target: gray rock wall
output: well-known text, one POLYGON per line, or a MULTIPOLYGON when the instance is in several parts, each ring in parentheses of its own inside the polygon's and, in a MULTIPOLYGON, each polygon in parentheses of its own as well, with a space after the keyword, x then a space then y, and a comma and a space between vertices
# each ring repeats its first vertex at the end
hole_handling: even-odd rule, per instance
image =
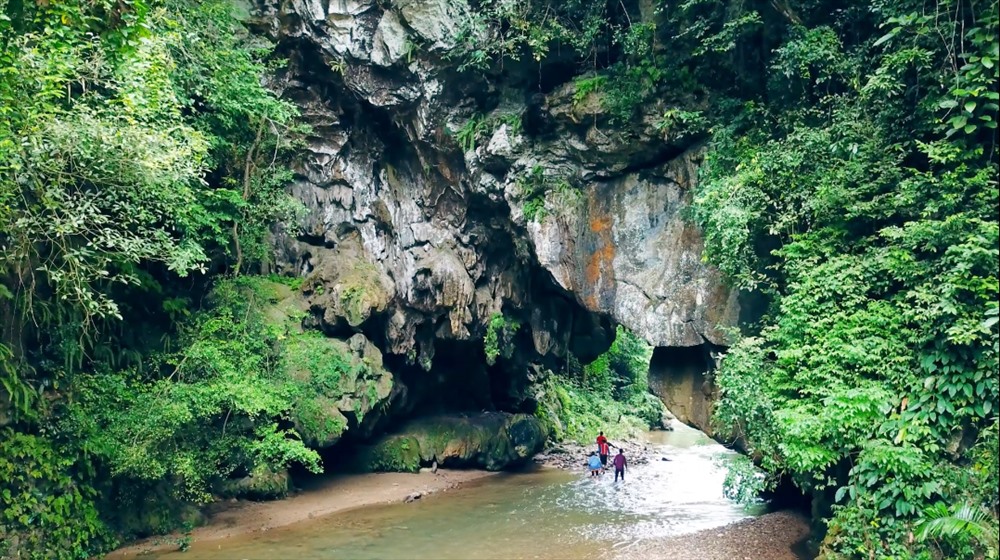
POLYGON ((719 327, 735 324, 739 309, 735 294, 722 285, 718 272, 701 261, 702 243, 698 230, 682 218, 701 156, 697 143, 655 125, 667 105, 653 102, 632 126, 615 126, 594 94, 579 100, 571 80, 541 94, 536 87, 514 86, 538 68, 519 76, 517 67, 495 71, 490 79, 458 71, 447 56, 470 10, 465 0, 402 0, 391 5, 370 0, 259 0, 256 28, 277 41, 290 66, 274 78, 273 86, 298 105, 313 130, 298 165, 292 192, 309 209, 303 225, 289 224, 276 234, 277 267, 311 278, 310 307, 323 328, 332 331, 362 331, 385 352, 432 370, 438 340, 482 340, 491 316, 500 313, 522 322, 513 356, 503 367, 512 375, 526 375, 528 361, 556 360, 572 350, 586 360, 607 348, 613 334, 612 322, 621 323, 661 348, 727 343, 719 327))

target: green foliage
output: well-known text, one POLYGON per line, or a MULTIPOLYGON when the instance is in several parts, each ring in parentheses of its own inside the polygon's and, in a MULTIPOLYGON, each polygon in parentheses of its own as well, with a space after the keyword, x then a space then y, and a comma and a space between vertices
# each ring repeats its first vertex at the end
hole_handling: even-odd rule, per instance
POLYGON ((578 377, 583 387, 599 394, 608 396, 620 401, 626 402, 648 393, 648 367, 652 354, 652 348, 643 340, 622 326, 617 326, 615 339, 609 350, 590 363, 580 367, 575 361, 571 362, 568 374, 572 377, 578 377))
POLYGON ((521 133, 522 121, 519 113, 499 113, 490 115, 475 114, 466 121, 460 129, 451 132, 463 152, 467 152, 475 150, 477 143, 493 134, 502 125, 508 126, 511 134, 516 136, 521 133))
POLYGON ((474 150, 479 136, 489 128, 489 124, 486 118, 482 115, 473 115, 462 127, 453 133, 457 141, 463 152, 468 152, 474 150))
POLYGON ((574 105, 578 105, 592 95, 602 91, 606 84, 607 80, 606 76, 581 77, 576 78, 574 82, 575 89, 573 95, 573 101, 574 105))
POLYGON ((251 37, 233 15, 229 1, 136 0, 134 1, 4 2, 0 22, 0 322, 0 401, 13 403, 12 445, 34 441, 39 484, 29 497, 59 510, 66 531, 77 531, 73 541, 40 505, 18 523, 46 522, 14 527, 15 535, 2 541, 18 548, 16 557, 97 555, 109 541, 97 537, 95 506, 107 520, 119 505, 113 500, 167 485, 173 489, 165 499, 203 499, 212 480, 259 464, 316 463, 316 457, 277 423, 286 407, 281 393, 269 390, 274 351, 266 345, 275 339, 219 287, 215 311, 193 312, 208 270, 226 270, 236 275, 267 258, 266 237, 274 219, 293 220, 296 209, 282 189, 290 176, 283 166, 298 135, 294 109, 262 86, 271 46, 251 37), (99 497, 79 479, 81 471, 103 481, 99 497), (88 459, 49 462, 45 445, 57 449, 60 456, 88 459), (186 323, 179 337, 173 331, 172 320, 186 323))
POLYGON ((721 394, 714 413, 721 432, 743 440, 771 478, 787 474, 804 490, 836 498, 822 552, 833 557, 968 557, 988 550, 979 542, 914 541, 908 536, 926 509, 939 503, 966 504, 995 513, 996 492, 985 484, 977 461, 992 465, 996 455, 963 444, 979 433, 989 438, 1000 399, 997 312, 1000 229, 995 212, 998 202, 996 132, 998 76, 994 62, 1000 18, 997 5, 946 1, 929 7, 896 0, 876 5, 844 5, 837 12, 791 3, 778 5, 779 20, 749 3, 741 12, 723 14, 701 1, 688 2, 687 11, 699 21, 690 31, 705 47, 693 55, 730 67, 739 87, 715 85, 733 97, 714 104, 718 122, 691 213, 705 233, 707 260, 720 267, 737 287, 764 292, 772 304, 761 322, 731 347, 715 379, 721 394), (754 40, 772 41, 764 52, 751 46, 754 40))
POLYGON ((206 271, 212 261, 229 263, 239 273, 245 262, 265 257, 264 239, 274 218, 291 216, 292 206, 282 188, 289 175, 279 166, 286 154, 294 110, 260 85, 267 45, 255 45, 231 15, 228 2, 189 2, 167 0, 152 2, 70 2, 31 4, 0 22, 3 38, 0 56, 0 230, 5 248, 0 254, 0 283, 7 298, 0 298, 3 317, 29 327, 15 333, 5 329, 1 345, 19 351, 4 360, 21 380, 9 384, 21 402, 24 385, 35 391, 67 382, 66 375, 95 359, 115 321, 123 318, 122 302, 131 296, 160 289, 148 272, 164 270, 175 278, 206 271), (59 368, 28 369, 22 348, 41 348, 46 360, 60 361, 59 368))
POLYGON ((964 504, 950 508, 939 501, 924 512, 925 517, 916 525, 916 537, 922 540, 939 539, 951 540, 972 539, 978 540, 987 551, 987 557, 993 559, 997 558, 1000 551, 1000 545, 998 541, 996 521, 987 510, 964 504))
POLYGON ((549 215, 550 207, 560 209, 573 204, 580 200, 580 191, 571 183, 569 178, 556 176, 547 176, 542 166, 536 165, 528 172, 516 178, 517 190, 523 202, 522 211, 526 221, 542 221, 549 215))
POLYGON ((543 384, 543 397, 540 401, 536 414, 549 430, 551 437, 557 441, 568 440, 584 444, 591 444, 601 430, 611 439, 620 438, 634 438, 649 427, 647 421, 634 415, 631 405, 617 401, 607 395, 601 395, 554 374, 543 384))
POLYGON ((529 221, 540 221, 544 220, 548 213, 545 207, 545 198, 535 197, 526 201, 523 208, 524 217, 529 221))
POLYGON ((522 130, 522 119, 520 113, 505 113, 497 116, 492 120, 492 127, 494 131, 502 125, 506 125, 509 129, 511 134, 515 136, 519 135, 522 130))
POLYGON ((616 338, 610 349, 589 364, 582 366, 573 358, 569 361, 567 370, 546 380, 536 414, 547 426, 553 438, 557 440, 567 439, 589 444, 602 430, 610 437, 634 437, 640 432, 660 424, 664 410, 662 402, 648 391, 648 367, 652 349, 641 339, 619 325, 616 338))
POLYGON ((754 505, 760 503, 760 496, 763 492, 774 489, 772 480, 754 464, 752 460, 744 455, 736 455, 726 459, 723 466, 728 470, 723 485, 723 492, 726 497, 745 506, 754 505))
POLYGON ((669 59, 654 49, 659 29, 656 21, 641 21, 639 13, 630 13, 625 4, 590 0, 549 1, 537 2, 522 0, 488 0, 477 3, 456 38, 456 47, 445 56, 458 62, 459 71, 471 70, 483 73, 502 69, 505 63, 530 58, 543 66, 549 57, 563 59, 568 54, 575 57, 581 70, 599 71, 595 76, 577 79, 573 103, 578 104, 594 92, 613 91, 614 95, 601 95, 601 104, 615 121, 624 123, 632 119, 634 113, 665 81, 669 59))
POLYGON ((113 476, 149 481, 171 478, 181 500, 208 502, 211 483, 234 472, 264 467, 277 470, 298 462, 315 471, 319 469, 318 456, 303 445, 294 431, 280 428, 274 419, 282 417, 291 407, 292 390, 284 381, 276 335, 266 324, 260 308, 262 298, 252 277, 220 283, 211 294, 211 308, 195 314, 183 328, 179 351, 151 363, 145 374, 137 370, 81 377, 63 427, 88 446, 88 451, 108 465, 113 476))
POLYGON ((325 448, 336 443, 347 428, 347 419, 339 410, 338 402, 349 395, 354 404, 354 415, 357 422, 363 421, 366 413, 385 395, 379 395, 378 376, 368 364, 349 355, 349 350, 345 344, 332 340, 319 332, 308 331, 304 333, 292 333, 282 343, 281 368, 289 380, 286 387, 294 404, 290 417, 304 441, 312 447, 325 448))
POLYGON ((689 111, 677 108, 673 108, 666 111, 660 120, 655 125, 658 130, 664 131, 672 137, 679 139, 689 135, 695 135, 704 132, 708 124, 708 120, 701 111, 689 111))
POLYGON ((484 350, 487 364, 494 365, 499 357, 510 359, 514 347, 512 343, 514 337, 521 326, 519 321, 507 318, 501 313, 494 313, 490 318, 484 338, 484 350))
POLYGON ((529 57, 537 62, 543 60, 554 47, 565 45, 583 59, 595 59, 601 41, 607 41, 618 25, 627 25, 628 14, 616 4, 611 15, 604 3, 587 0, 532 2, 521 0, 507 1, 488 0, 478 3, 456 37, 456 47, 446 56, 459 62, 458 69, 485 72, 495 64, 509 60, 517 61, 529 57))
POLYGON ((86 471, 86 459, 78 459, 58 448, 48 439, 4 429, 0 433, 0 555, 6 558, 42 559, 47 558, 90 558, 92 550, 99 550, 115 544, 96 507, 97 491, 77 474, 81 470, 86 471))

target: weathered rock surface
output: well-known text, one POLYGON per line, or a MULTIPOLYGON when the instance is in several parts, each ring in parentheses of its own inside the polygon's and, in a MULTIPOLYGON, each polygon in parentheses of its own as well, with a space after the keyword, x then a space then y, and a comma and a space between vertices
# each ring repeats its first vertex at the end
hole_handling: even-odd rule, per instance
MULTIPOLYGON (((272 81, 275 88, 298 105, 313 131, 299 162, 292 192, 309 210, 300 230, 293 224, 276 233, 276 265, 280 270, 308 277, 309 311, 324 330, 342 337, 360 331, 383 352, 429 372, 434 369, 436 352, 446 341, 481 341, 496 313, 519 320, 521 326, 509 358, 490 370, 487 377, 526 378, 528 362, 556 362, 570 351, 586 362, 608 347, 617 321, 658 347, 693 347, 704 344, 726 345, 721 328, 735 324, 739 310, 736 294, 721 283, 718 271, 703 263, 701 234, 680 215, 689 200, 701 154, 697 142, 658 125, 666 105, 651 102, 631 125, 612 124, 596 95, 578 96, 571 76, 548 78, 544 93, 502 85, 542 80, 539 68, 509 68, 496 82, 458 71, 445 55, 469 21, 466 0, 408 0, 387 4, 370 0, 330 2, 258 0, 257 28, 275 39, 291 64, 272 81)), ((530 397, 503 401, 514 409, 531 410, 530 397)))
MULTIPOLYGON (((587 309, 608 314, 656 346, 696 346, 707 340, 720 344, 726 341, 718 326, 733 325, 737 308, 734 293, 724 287, 717 272, 701 263, 702 244, 695 227, 680 217, 691 176, 674 174, 676 163, 661 170, 665 175, 631 174, 606 181, 588 183, 583 192, 584 203, 566 207, 567 211, 549 216, 528 226, 539 261, 561 286, 574 294, 587 309)), ((690 160, 685 160, 682 168, 691 168, 690 160)))
POLYGON ((661 398, 667 408, 677 419, 686 424, 698 428, 710 436, 714 436, 714 429, 711 422, 714 404, 717 394, 713 376, 720 355, 718 349, 707 343, 699 346, 676 348, 659 347, 654 350, 650 365, 648 381, 651 392, 661 398))

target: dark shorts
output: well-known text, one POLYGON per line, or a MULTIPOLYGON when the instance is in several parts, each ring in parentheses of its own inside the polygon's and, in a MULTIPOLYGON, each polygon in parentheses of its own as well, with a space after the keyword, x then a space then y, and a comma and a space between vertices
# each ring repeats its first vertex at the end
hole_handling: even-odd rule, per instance
POLYGON ((599 457, 602 465, 606 467, 607 465, 609 455, 605 454, 600 454, 599 457))

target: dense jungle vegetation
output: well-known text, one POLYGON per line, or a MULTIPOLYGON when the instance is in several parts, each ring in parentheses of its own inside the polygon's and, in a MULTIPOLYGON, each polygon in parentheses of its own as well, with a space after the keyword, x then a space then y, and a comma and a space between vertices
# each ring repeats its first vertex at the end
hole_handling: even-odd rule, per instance
MULTIPOLYGON (((721 268, 736 287, 764 294, 770 305, 760 321, 737 335, 716 376, 718 432, 746 450, 767 475, 746 478, 750 495, 786 478, 814 497, 814 513, 826 532, 821 552, 829 558, 961 558, 997 556, 1000 317, 998 310, 998 94, 1000 7, 992 0, 836 2, 822 0, 605 2, 598 0, 480 0, 446 63, 465 73, 490 73, 507 60, 544 65, 573 58, 577 93, 599 95, 617 127, 633 126, 639 106, 661 99, 669 104, 658 125, 666 134, 704 144, 707 153, 689 217, 705 230, 707 260, 721 268)), ((319 458, 284 421, 304 389, 284 381, 283 331, 266 321, 247 294, 263 294, 273 282, 249 276, 268 259, 267 233, 274 222, 293 222, 300 210, 285 192, 287 165, 303 132, 294 108, 261 85, 273 66, 270 45, 247 33, 227 0, 0 0, 0 556, 86 558, 129 538, 184 525, 220 478, 299 464, 316 471, 319 458)), ((624 333, 611 351, 592 365, 573 365, 549 383, 559 404, 547 415, 560 436, 589 439, 599 423, 586 414, 615 415, 625 408, 654 414, 634 362, 648 350, 624 333)))
POLYGON ((113 546, 119 537, 175 528, 192 512, 168 504, 204 500, 208 481, 234 471, 277 467, 296 460, 316 469, 316 455, 275 423, 290 397, 267 382, 275 367, 269 337, 230 282, 216 286, 207 312, 201 294, 212 277, 234 277, 268 254, 264 239, 272 222, 291 217, 297 210, 283 189, 289 173, 282 165, 296 138, 295 109, 261 86, 271 48, 246 34, 228 2, 150 1, 0 2, 0 318, 0 557, 87 557, 113 546))
MULTIPOLYGON (((690 216, 706 233, 706 260, 720 267, 736 287, 765 294, 770 304, 762 319, 738 336, 715 379, 721 395, 714 415, 720 431, 746 450, 768 475, 741 479, 761 490, 788 476, 814 499, 814 516, 826 522, 825 557, 914 558, 997 556, 998 476, 998 171, 998 72, 1000 8, 996 2, 884 0, 870 3, 809 1, 727 2, 692 0, 645 5, 642 20, 619 4, 579 1, 555 3, 486 2, 468 36, 463 61, 474 69, 497 57, 548 56, 554 42, 573 48, 588 74, 575 79, 578 94, 607 91, 603 109, 626 127, 642 103, 661 97, 675 102, 658 123, 668 134, 704 137, 708 150, 690 216)), ((732 489, 737 496, 756 492, 732 489)))

